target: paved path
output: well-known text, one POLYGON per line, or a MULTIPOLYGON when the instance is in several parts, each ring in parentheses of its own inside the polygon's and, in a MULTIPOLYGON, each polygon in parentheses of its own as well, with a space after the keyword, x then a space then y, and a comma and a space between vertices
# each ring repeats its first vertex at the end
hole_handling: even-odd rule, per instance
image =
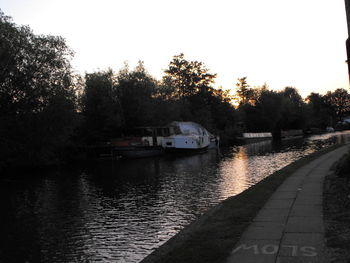
POLYGON ((251 224, 245 231, 227 261, 227 263, 304 263, 318 263, 327 262, 326 256, 324 252, 324 229, 322 205, 323 182, 325 177, 330 171, 331 166, 348 151, 348 146, 344 146, 324 155, 298 170, 288 178, 282 184, 259 212, 251 224))

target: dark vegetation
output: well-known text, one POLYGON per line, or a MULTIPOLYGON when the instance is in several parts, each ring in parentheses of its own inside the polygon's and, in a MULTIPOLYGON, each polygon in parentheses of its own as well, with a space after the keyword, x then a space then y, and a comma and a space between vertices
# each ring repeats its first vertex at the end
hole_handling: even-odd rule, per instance
POLYGON ((200 123, 214 134, 219 134, 223 142, 232 142, 237 135, 244 131, 253 132, 271 131, 275 134, 285 129, 301 129, 335 127, 349 111, 350 99, 348 91, 341 89, 322 95, 313 93, 304 101, 295 88, 287 87, 280 91, 270 90, 266 84, 260 87, 250 87, 246 77, 239 79, 236 88, 236 96, 231 95, 228 89, 214 88, 216 74, 211 73, 202 62, 186 60, 182 53, 173 57, 161 80, 157 80, 148 73, 141 61, 135 69, 129 69, 128 64, 117 73, 110 69, 91 73, 81 76, 75 75, 70 63, 73 53, 66 44, 64 38, 53 36, 35 35, 28 26, 18 26, 0 11, 0 168, 19 166, 37 166, 55 164, 69 160, 86 145, 94 145, 122 135, 126 129, 141 126, 162 126, 174 120, 193 121, 200 123), (237 100, 237 105, 232 104, 237 100))
POLYGON ((330 262, 342 263, 346 263, 350 262, 350 152, 341 159, 336 167, 335 172, 327 176, 324 187, 324 212, 326 227, 326 242, 330 256, 330 262))

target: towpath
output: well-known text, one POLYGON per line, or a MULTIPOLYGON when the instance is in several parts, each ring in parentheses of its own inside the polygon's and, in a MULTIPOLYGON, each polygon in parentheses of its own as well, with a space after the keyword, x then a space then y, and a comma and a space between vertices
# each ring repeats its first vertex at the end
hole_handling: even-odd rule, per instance
POLYGON ((287 179, 282 184, 259 212, 251 224, 245 231, 229 256, 227 263, 307 263, 318 263, 327 262, 327 256, 325 250, 325 233, 322 208, 323 181, 325 177, 331 170, 332 165, 344 155, 348 150, 348 146, 344 146, 322 156, 299 169, 287 179))

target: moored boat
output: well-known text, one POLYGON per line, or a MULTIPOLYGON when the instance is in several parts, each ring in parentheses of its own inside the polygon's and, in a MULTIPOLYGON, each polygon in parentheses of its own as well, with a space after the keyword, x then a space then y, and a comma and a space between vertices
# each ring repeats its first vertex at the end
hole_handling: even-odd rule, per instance
POLYGON ((150 146, 134 145, 136 146, 122 147, 118 147, 114 148, 114 155, 119 156, 123 158, 130 159, 134 159, 141 158, 158 156, 163 155, 164 151, 163 147, 159 146, 150 146))
POLYGON ((140 127, 127 131, 127 135, 121 138, 112 139, 111 144, 113 148, 114 155, 119 156, 130 159, 150 157, 162 155, 164 151, 162 144, 163 137, 169 135, 169 129, 166 127, 140 127))
POLYGON ((271 140, 272 138, 272 134, 271 132, 267 132, 251 133, 245 132, 247 133, 242 133, 242 135, 237 137, 236 140, 240 143, 249 143, 261 141, 267 140, 271 140))
POLYGON ((203 127, 200 124, 192 122, 185 122, 173 121, 169 126, 170 136, 163 138, 162 145, 164 149, 168 152, 179 152, 186 153, 203 152, 207 151, 211 141, 211 134, 203 127))

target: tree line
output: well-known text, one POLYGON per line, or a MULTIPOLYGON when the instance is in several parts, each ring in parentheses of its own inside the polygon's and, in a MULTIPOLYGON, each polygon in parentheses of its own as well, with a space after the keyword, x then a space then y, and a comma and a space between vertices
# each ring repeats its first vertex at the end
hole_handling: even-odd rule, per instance
POLYGON ((82 147, 107 141, 112 138, 122 136, 127 129, 143 126, 163 126, 174 120, 193 121, 200 123, 210 131, 221 136, 224 142, 232 140, 243 131, 257 132, 264 131, 274 132, 285 129, 323 128, 336 125, 349 112, 350 100, 348 91, 341 89, 322 95, 313 92, 304 101, 295 88, 287 87, 280 91, 273 91, 265 84, 260 87, 250 87, 246 77, 238 79, 236 86, 236 96, 231 95, 229 90, 214 87, 216 75, 211 73, 202 62, 187 60, 183 54, 176 55, 172 59, 162 78, 158 80, 151 76, 141 60, 133 70, 127 64, 117 72, 110 69, 90 73, 80 76, 74 73, 71 64, 73 52, 66 44, 62 37, 41 35, 35 35, 29 27, 16 25, 11 18, 0 11, 0 168, 16 165, 38 165, 53 164, 72 157, 82 147))
POLYGON ((323 130, 327 127, 332 127, 340 129, 349 128, 343 122, 345 117, 350 113, 350 96, 347 90, 343 89, 337 89, 333 92, 329 91, 324 95, 317 93, 312 93, 304 100, 295 87, 286 87, 279 91, 269 90, 267 83, 259 87, 250 87, 247 81, 247 77, 239 78, 236 85, 237 91, 237 97, 239 105, 237 109, 239 118, 245 129, 252 132, 258 132, 269 131, 276 134, 282 130, 300 129, 305 130, 316 129, 323 130))

